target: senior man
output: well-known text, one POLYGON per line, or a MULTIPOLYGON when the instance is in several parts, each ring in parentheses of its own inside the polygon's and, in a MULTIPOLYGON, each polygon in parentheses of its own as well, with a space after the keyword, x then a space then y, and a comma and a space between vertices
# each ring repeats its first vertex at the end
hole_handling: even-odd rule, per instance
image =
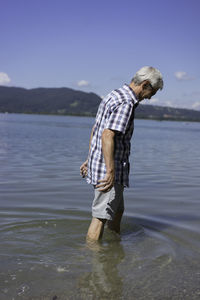
POLYGON ((96 117, 95 123, 92 129, 89 145, 89 152, 88 159, 80 166, 80 173, 83 177, 87 176, 87 182, 94 186, 94 198, 92 206, 92 220, 87 233, 87 239, 92 240, 98 240, 102 237, 104 226, 107 220, 108 228, 120 234, 120 224, 124 209, 124 200, 123 195, 124 187, 129 187, 129 166, 130 142, 134 127, 134 112, 139 103, 145 98, 150 99, 158 90, 163 88, 163 81, 162 76, 159 70, 152 67, 146 66, 137 71, 129 85, 125 84, 121 88, 114 90, 105 97, 100 103, 96 117))

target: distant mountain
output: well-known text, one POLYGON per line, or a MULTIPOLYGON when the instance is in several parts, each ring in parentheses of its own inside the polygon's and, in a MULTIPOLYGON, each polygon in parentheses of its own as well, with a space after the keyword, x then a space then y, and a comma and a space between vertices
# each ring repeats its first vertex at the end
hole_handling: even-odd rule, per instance
POLYGON ((42 88, 28 89, 13 87, 8 87, 0 86, 0 112, 19 113, 55 114, 59 114, 64 115, 64 114, 77 115, 94 115, 96 112, 101 99, 100 97, 93 93, 88 93, 67 88, 42 88))
MULTIPOLYGON (((88 93, 67 88, 42 88, 28 89, 13 87, 0 86, 0 112, 17 113, 44 114, 72 115, 91 116, 95 116, 101 99, 99 96, 94 93, 88 93)), ((136 118, 164 120, 196 121, 200 122, 200 111, 185 109, 180 109, 168 107, 163 107, 151 105, 139 105, 135 114, 136 118)))

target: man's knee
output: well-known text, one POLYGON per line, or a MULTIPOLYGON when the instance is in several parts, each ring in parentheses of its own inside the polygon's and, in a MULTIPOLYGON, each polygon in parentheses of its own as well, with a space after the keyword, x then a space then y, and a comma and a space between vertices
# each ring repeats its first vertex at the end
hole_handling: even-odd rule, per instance
POLYGON ((104 228, 104 224, 105 224, 107 220, 105 219, 97 218, 93 217, 90 225, 88 230, 87 237, 88 238, 93 240, 97 240, 101 238, 103 233, 104 228))

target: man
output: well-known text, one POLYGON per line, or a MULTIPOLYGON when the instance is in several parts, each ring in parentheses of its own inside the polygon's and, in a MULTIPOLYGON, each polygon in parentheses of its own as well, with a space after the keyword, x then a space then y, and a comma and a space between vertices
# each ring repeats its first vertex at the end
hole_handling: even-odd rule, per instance
POLYGON ((129 187, 129 166, 130 142, 134 127, 134 112, 139 103, 145 98, 150 99, 158 90, 163 88, 163 80, 160 71, 152 67, 142 67, 135 75, 129 85, 125 84, 122 88, 113 91, 106 96, 100 104, 90 138, 88 159, 80 166, 80 173, 83 177, 87 176, 87 182, 93 184, 95 193, 92 208, 92 220, 87 233, 87 239, 92 240, 97 240, 101 238, 104 230, 104 225, 107 221, 108 228, 120 234, 120 224, 124 209, 124 204, 123 193, 124 187, 129 187))

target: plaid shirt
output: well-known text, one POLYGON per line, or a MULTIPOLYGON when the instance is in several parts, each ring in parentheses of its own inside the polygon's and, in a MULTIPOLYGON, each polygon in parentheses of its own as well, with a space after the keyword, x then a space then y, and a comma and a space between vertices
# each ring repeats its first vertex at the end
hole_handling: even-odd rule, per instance
POLYGON ((126 84, 122 88, 114 90, 105 97, 101 102, 99 106, 96 118, 88 159, 88 169, 87 182, 96 185, 100 179, 104 178, 106 174, 106 167, 103 155, 101 137, 104 129, 110 129, 115 131, 114 150, 115 174, 115 182, 128 187, 129 185, 129 164, 130 146, 130 142, 134 128, 134 112, 135 108, 139 103, 132 89, 126 84))

